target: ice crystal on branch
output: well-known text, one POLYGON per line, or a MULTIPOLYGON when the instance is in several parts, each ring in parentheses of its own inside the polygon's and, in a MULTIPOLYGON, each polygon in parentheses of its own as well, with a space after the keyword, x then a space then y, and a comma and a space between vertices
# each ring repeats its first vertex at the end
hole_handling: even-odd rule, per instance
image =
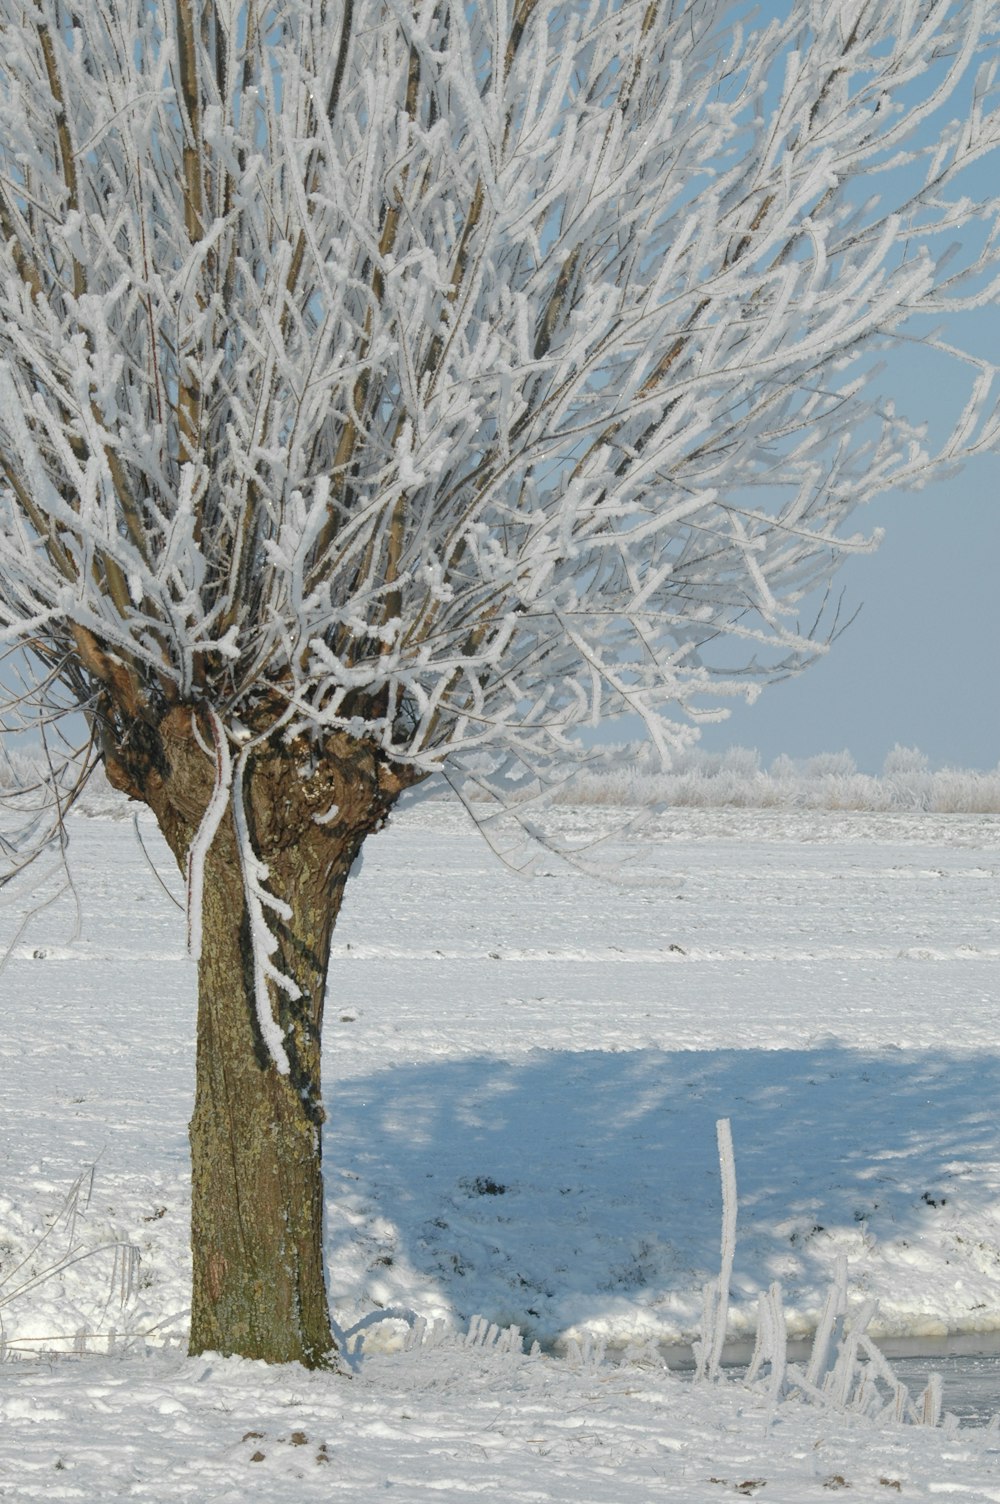
MULTIPOLYGON (((1000 283, 1000 204, 977 198, 978 166, 1000 143, 999 0, 792 0, 770 21, 726 0, 266 0, 0 0, 0 642, 7 650, 0 730, 42 722, 55 833, 71 795, 65 768, 102 760, 111 783, 150 806, 188 883, 191 946, 200 952, 192 1191, 191 1349, 329 1367, 337 1353, 323 1275, 321 1031, 332 929, 355 858, 407 786, 442 769, 507 853, 496 811, 515 789, 521 830, 534 835, 536 799, 584 755, 580 728, 637 716, 665 764, 711 705, 809 661, 829 633, 809 599, 846 554, 869 544, 848 526, 855 507, 888 487, 910 486, 1000 437, 993 369, 959 354, 946 318, 994 299, 1000 283), (930 443, 891 406, 878 371, 881 354, 920 338, 966 383, 952 431, 930 443), (65 736, 83 711, 87 733, 75 751, 65 736)), ((45 843, 44 809, 33 795, 3 849, 16 869, 45 843)))
POLYGON ((578 750, 573 728, 637 714, 666 761, 709 702, 807 662, 818 646, 798 607, 864 537, 844 529, 856 505, 996 440, 994 371, 953 356, 970 395, 953 431, 935 449, 883 399, 876 354, 926 331, 923 317, 983 304, 997 288, 997 206, 977 201, 970 169, 1000 142, 997 0, 796 3, 771 20, 720 0, 519 0, 512 6, 317 0, 254 3, 4 0, 0 4, 0 618, 7 643, 25 650, 41 707, 82 706, 108 760, 177 705, 196 707, 205 737, 217 716, 228 737, 361 738, 405 776, 521 765, 543 781, 578 750), (727 674, 703 650, 723 635, 735 651, 727 674))

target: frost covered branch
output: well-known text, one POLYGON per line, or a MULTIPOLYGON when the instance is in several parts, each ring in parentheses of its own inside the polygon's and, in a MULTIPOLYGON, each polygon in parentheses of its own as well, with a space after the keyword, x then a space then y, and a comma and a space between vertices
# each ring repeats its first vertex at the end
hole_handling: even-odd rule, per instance
MULTIPOLYGON (((963 173, 998 145, 995 3, 793 6, 786 18, 749 28, 721 3, 398 7, 182 3, 156 6, 4 0, 0 81, 0 423, 1 616, 7 641, 29 646, 43 696, 54 681, 119 741, 120 718, 191 701, 231 720, 369 737, 385 757, 421 773, 499 746, 539 771, 568 756, 572 727, 637 711, 668 757, 698 696, 745 687, 706 666, 703 649, 733 628, 761 674, 771 648, 800 663, 816 650, 797 624, 797 604, 860 539, 842 530, 857 503, 933 470, 935 454, 880 396, 872 356, 920 328, 919 316, 984 305, 998 290, 996 205, 969 197, 963 173), (947 262, 943 234, 966 235, 966 252, 947 262)), ((970 368, 970 402, 935 455, 950 461, 997 437, 994 371, 970 368)))
MULTIPOLYGON (((0 0, 0 640, 17 656, 24 684, 7 691, 3 730, 82 711, 112 782, 153 805, 168 771, 163 728, 191 725, 213 770, 196 799, 174 800, 175 842, 187 849, 195 949, 200 872, 221 820, 240 817, 232 769, 247 744, 281 746, 309 778, 348 742, 377 763, 380 801, 437 770, 503 797, 515 778, 544 790, 581 754, 580 729, 637 716, 664 766, 693 742, 698 722, 823 650, 810 599, 845 556, 873 542, 848 528, 853 509, 890 487, 913 486, 1000 439, 996 371, 939 331, 949 316, 986 306, 1000 290, 1000 203, 979 169, 1000 143, 1000 0, 796 1, 781 16, 753 21, 725 0, 374 4, 374 0, 187 0, 158 4, 0 0), (887 399, 882 357, 919 340, 965 385, 951 430, 932 439, 887 399)), ((250 909, 281 916, 248 828, 239 841, 250 909)), ((9 841, 15 865, 53 830, 33 815, 9 841)), ((273 981, 263 917, 254 927, 257 973, 273 981)))

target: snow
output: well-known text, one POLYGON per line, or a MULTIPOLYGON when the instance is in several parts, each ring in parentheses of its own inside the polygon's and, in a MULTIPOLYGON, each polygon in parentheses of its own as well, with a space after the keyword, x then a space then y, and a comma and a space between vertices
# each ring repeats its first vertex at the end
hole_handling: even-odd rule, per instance
MULTIPOLYGON (((685 809, 654 818, 635 840, 634 883, 601 884, 553 862, 531 883, 499 865, 460 807, 432 800, 410 808, 373 840, 348 890, 331 971, 326 1052, 328 1259, 335 1316, 346 1329, 383 1308, 406 1308, 430 1324, 419 1342, 400 1319, 370 1325, 351 1380, 183 1353, 188 1296, 186 1127, 193 1089, 194 970, 185 953, 184 917, 155 882, 127 823, 75 819, 69 853, 82 912, 76 936, 71 896, 56 900, 18 937, 0 980, 3 1166, 0 1176, 0 1308, 8 1360, 0 1366, 0 1500, 221 1500, 468 1496, 574 1501, 719 1500, 750 1495, 801 1504, 849 1486, 851 1499, 1000 1499, 1000 1443, 989 1429, 902 1427, 789 1399, 778 1406, 734 1378, 696 1386, 663 1365, 698 1334, 705 1283, 719 1274, 721 1202, 715 1123, 731 1119, 740 1207, 729 1306, 729 1338, 752 1337, 759 1295, 779 1280, 791 1339, 811 1333, 845 1254, 851 1310, 877 1298, 873 1330, 884 1344, 956 1334, 995 1350, 1000 1326, 1000 1150, 996 1137, 1000 823, 998 816, 685 809), (477 1313, 541 1346, 533 1357, 466 1334, 477 1313), (54 1270, 17 1295, 25 1277, 54 1270)), ((603 812, 562 808, 556 815, 567 840, 593 831, 603 812)), ((182 880, 152 826, 142 836, 180 902, 182 880)), ((0 918, 14 939, 19 911, 9 901, 0 918)))

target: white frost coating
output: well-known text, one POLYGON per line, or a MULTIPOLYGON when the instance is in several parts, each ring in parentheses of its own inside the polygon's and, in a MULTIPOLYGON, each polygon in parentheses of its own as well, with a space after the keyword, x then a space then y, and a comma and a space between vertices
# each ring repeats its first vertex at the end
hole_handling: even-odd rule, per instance
POLYGON ((711 1376, 716 1376, 722 1359, 722 1346, 726 1339, 726 1318, 729 1312, 729 1283, 732 1279, 732 1265, 737 1247, 737 1166, 732 1148, 732 1126, 727 1117, 721 1117, 716 1124, 716 1136, 719 1141, 719 1168, 722 1172, 722 1257, 719 1268, 719 1316, 716 1323, 716 1334, 710 1360, 711 1376))
POLYGON ((842 1334, 844 1320, 847 1310, 847 1291, 848 1269, 846 1254, 841 1254, 837 1256, 835 1278, 831 1284, 815 1334, 808 1366, 806 1370, 806 1379, 810 1384, 818 1385, 829 1366, 829 1355, 842 1334))
POLYGON ((947 316, 985 306, 1000 290, 1000 215, 988 155, 1000 149, 1000 0, 826 6, 795 0, 766 25, 717 0, 650 7, 638 0, 522 5, 249 4, 126 6, 110 28, 103 0, 37 0, 4 0, 0 31, 0 640, 23 647, 25 684, 4 693, 8 726, 88 705, 97 682, 125 707, 214 704, 233 750, 268 718, 320 748, 331 732, 366 738, 387 761, 510 801, 513 787, 551 791, 568 763, 627 767, 620 747, 581 744, 577 728, 635 714, 664 766, 689 747, 701 720, 812 661, 837 622, 814 624, 809 596, 864 539, 846 527, 855 506, 1000 444, 996 369, 958 349, 947 316), (878 358, 917 337, 957 399, 958 419, 925 433, 893 408, 878 358))
POLYGON ((201 958, 205 860, 228 806, 233 782, 233 768, 225 729, 215 711, 209 708, 207 714, 213 735, 216 775, 213 793, 188 852, 186 865, 188 949, 190 955, 197 961, 201 958))
POLYGON ((712 1380, 719 1376, 727 1325, 730 1285, 736 1246, 737 1194, 734 1152, 730 1119, 720 1119, 717 1123, 717 1136, 722 1188, 722 1218, 720 1272, 718 1281, 705 1289, 705 1308, 707 1331, 703 1327, 699 1374, 712 1380))
POLYGON ((236 763, 232 792, 232 806, 249 920, 254 972, 254 996, 258 1023, 262 1038, 279 1073, 287 1076, 290 1070, 283 1033, 274 1015, 270 992, 271 984, 293 1000, 301 998, 301 991, 295 982, 273 964, 271 957, 277 949, 278 942, 268 924, 265 911, 269 909, 285 920, 291 919, 292 913, 288 905, 266 890, 269 869, 255 854, 246 818, 243 790, 243 779, 250 749, 244 749, 236 763))
POLYGON ((314 823, 321 826, 332 823, 339 815, 340 809, 338 804, 333 803, 327 810, 321 813, 314 814, 312 818, 314 823))
POLYGON ((206 712, 213 735, 216 775, 214 790, 201 823, 189 849, 187 859, 187 896, 188 952, 197 960, 201 957, 205 860, 228 807, 232 804, 245 897, 249 918, 254 967, 254 1002, 261 1035, 280 1074, 288 1074, 290 1068, 281 1030, 274 1018, 268 983, 281 988, 292 1000, 302 995, 296 984, 270 962, 278 943, 267 923, 265 909, 270 909, 286 920, 291 918, 291 908, 266 890, 268 868, 254 853, 243 802, 243 778, 250 748, 244 748, 234 768, 225 729, 216 712, 210 708, 206 712))

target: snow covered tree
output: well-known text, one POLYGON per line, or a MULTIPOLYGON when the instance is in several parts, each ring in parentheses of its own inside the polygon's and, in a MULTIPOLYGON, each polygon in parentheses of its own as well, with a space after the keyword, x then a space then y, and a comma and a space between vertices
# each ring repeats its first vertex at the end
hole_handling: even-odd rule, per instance
MULTIPOLYGON (((322 1269, 320 1032, 331 934, 351 863, 404 790, 437 770, 502 802, 514 778, 537 795, 584 753, 578 728, 637 715, 666 762, 717 697, 804 664, 817 649, 799 611, 861 537, 843 531, 854 506, 996 440, 992 371, 951 351, 934 325, 996 295, 997 204, 975 200, 968 173, 1000 140, 996 71, 1000 0, 798 0, 763 20, 724 0, 0 0, 0 620, 7 649, 5 730, 40 720, 56 763, 55 718, 83 712, 87 744, 63 750, 151 808, 186 878, 200 998, 193 1121, 193 1348, 322 1365, 335 1354, 322 1269), (950 434, 932 445, 897 413, 880 386, 879 351, 919 337, 970 378, 950 434), (718 642, 737 653, 723 674, 718 642)), ((5 838, 11 868, 23 865, 54 828, 37 823, 5 838)), ((56 821, 68 786, 53 766, 56 821)))

